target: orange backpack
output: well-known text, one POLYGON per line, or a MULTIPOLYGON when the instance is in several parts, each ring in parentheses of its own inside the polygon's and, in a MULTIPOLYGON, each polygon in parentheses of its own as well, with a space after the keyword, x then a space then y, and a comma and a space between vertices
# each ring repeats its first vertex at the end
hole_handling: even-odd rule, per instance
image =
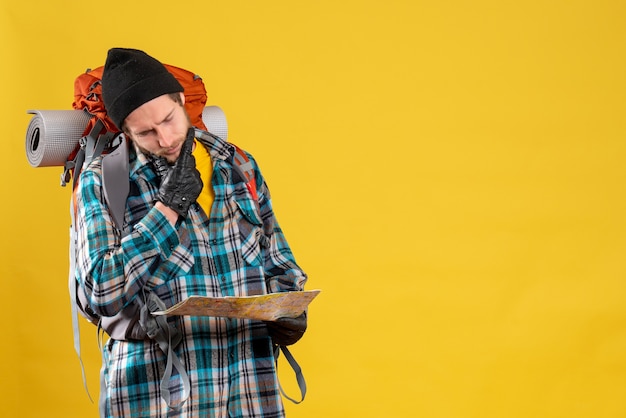
MULTIPOLYGON (((77 77, 74 84, 74 101, 72 105, 74 109, 87 111, 91 115, 96 117, 91 119, 84 133, 85 135, 89 133, 96 123, 96 118, 101 120, 108 131, 114 132, 118 130, 114 123, 108 118, 101 95, 102 91, 101 80, 104 68, 103 66, 92 70, 90 69, 77 77)), ((193 126, 206 131, 207 129, 202 119, 202 113, 205 107, 207 100, 207 96, 205 86, 201 77, 187 70, 169 65, 165 65, 166 69, 173 75, 184 88, 185 102, 185 108, 190 117, 193 126)))

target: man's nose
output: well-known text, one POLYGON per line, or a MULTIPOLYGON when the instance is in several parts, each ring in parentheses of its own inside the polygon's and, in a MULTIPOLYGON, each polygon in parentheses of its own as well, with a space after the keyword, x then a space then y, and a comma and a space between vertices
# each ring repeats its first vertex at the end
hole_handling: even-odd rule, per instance
POLYGON ((170 134, 167 130, 160 127, 155 128, 155 129, 159 144, 161 148, 169 148, 175 143, 175 139, 173 135, 170 134))

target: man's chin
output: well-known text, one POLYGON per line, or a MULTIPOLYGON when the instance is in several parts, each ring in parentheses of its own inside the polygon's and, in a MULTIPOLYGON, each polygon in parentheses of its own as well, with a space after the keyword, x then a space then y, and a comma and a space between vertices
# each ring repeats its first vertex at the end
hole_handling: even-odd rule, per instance
POLYGON ((176 161, 178 157, 180 152, 179 153, 179 149, 176 153, 170 154, 165 154, 160 156, 165 159, 169 164, 174 164, 176 161))

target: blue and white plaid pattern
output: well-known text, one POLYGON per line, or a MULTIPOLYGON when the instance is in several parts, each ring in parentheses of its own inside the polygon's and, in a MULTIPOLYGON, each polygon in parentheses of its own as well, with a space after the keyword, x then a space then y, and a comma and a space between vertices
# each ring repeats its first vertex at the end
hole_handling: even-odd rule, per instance
MULTIPOLYGON (((214 167, 212 182, 216 197, 209 218, 198 205, 192 206, 186 219, 174 228, 159 211, 153 208, 159 182, 149 158, 131 146, 130 159, 130 192, 125 215, 129 233, 123 236, 114 226, 102 196, 100 159, 96 159, 81 175, 76 201, 78 206, 77 224, 78 246, 77 274, 94 310, 104 316, 112 316, 135 299, 143 288, 152 289, 168 307, 191 295, 224 296, 245 296, 303 289, 307 277, 296 263, 272 210, 269 191, 255 161, 251 156, 258 188, 258 201, 253 198, 242 182, 233 180, 232 145, 217 138, 209 150, 214 167)), ((106 402, 107 416, 142 417, 283 417, 284 412, 275 372, 271 341, 263 322, 209 317, 175 317, 168 320, 183 332, 183 341, 175 350, 187 370, 191 383, 191 395, 179 411, 167 410, 159 389, 166 358, 153 341, 125 341, 109 340, 105 347, 103 371, 107 386, 101 390, 106 402)), ((173 405, 182 395, 182 385, 176 374, 171 381, 173 405)))

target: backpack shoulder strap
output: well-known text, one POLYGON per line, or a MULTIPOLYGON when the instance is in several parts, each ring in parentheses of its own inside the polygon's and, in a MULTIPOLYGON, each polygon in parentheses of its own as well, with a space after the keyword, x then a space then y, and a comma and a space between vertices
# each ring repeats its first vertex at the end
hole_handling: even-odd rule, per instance
POLYGON ((245 181, 246 186, 254 199, 258 201, 257 188, 254 169, 249 157, 246 152, 241 149, 232 143, 235 149, 235 152, 233 156, 234 166, 245 181))
POLYGON ((123 231, 126 203, 130 189, 129 176, 129 168, 128 145, 124 134, 120 133, 116 138, 115 148, 111 151, 102 157, 102 182, 104 197, 109 207, 114 222, 120 231, 123 231))

